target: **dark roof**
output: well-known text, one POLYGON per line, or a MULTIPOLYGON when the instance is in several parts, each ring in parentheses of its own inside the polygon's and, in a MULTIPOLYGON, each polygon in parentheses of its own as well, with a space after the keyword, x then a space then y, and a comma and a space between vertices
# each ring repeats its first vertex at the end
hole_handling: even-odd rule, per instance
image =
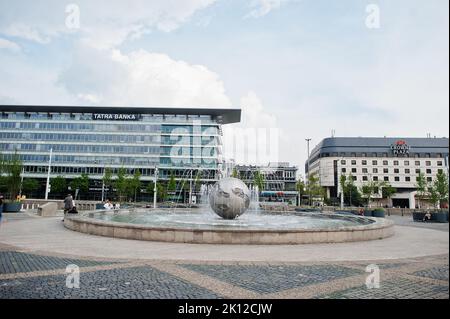
POLYGON ((198 108, 182 107, 184 108, 174 107, 125 107, 93 106, 78 106, 34 105, 0 105, 0 112, 50 112, 73 113, 101 113, 114 114, 118 113, 123 114, 169 114, 173 115, 177 114, 188 115, 211 115, 220 123, 224 124, 237 123, 241 121, 241 110, 239 109, 198 108))
POLYGON ((311 157, 315 157, 319 154, 328 153, 355 152, 361 153, 380 152, 390 152, 391 146, 400 140, 405 141, 411 148, 411 153, 441 153, 448 154, 449 150, 449 138, 419 138, 397 137, 392 138, 364 137, 334 137, 332 138, 325 138, 315 147, 311 153, 311 157))

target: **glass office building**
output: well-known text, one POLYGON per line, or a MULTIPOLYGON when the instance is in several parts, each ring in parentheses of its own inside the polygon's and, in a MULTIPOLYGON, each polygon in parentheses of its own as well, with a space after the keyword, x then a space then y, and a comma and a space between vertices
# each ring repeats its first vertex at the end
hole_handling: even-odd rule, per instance
POLYGON ((202 183, 212 183, 218 180, 221 168, 222 156, 221 125, 239 122, 241 111, 236 109, 168 108, 49 106, 32 106, 10 105, 0 107, 0 152, 5 158, 12 157, 16 151, 24 163, 23 177, 34 178, 45 182, 51 157, 51 177, 62 176, 69 180, 77 177, 84 173, 88 174, 91 182, 90 190, 97 195, 106 168, 111 168, 115 174, 123 166, 131 176, 138 169, 142 175, 142 182, 153 180, 157 168, 158 180, 168 180, 172 175, 178 180, 188 180, 200 173, 202 183))

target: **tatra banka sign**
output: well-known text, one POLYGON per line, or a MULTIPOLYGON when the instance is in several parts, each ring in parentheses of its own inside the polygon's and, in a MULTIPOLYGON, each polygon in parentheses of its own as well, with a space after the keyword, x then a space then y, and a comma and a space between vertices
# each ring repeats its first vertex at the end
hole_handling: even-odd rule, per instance
POLYGON ((140 119, 140 115, 132 114, 103 114, 94 113, 92 119, 95 120, 115 121, 136 121, 140 119))
POLYGON ((408 145, 407 145, 406 141, 400 140, 398 141, 392 145, 391 144, 391 148, 393 152, 393 154, 398 156, 405 155, 409 154, 410 150, 410 146, 408 145))

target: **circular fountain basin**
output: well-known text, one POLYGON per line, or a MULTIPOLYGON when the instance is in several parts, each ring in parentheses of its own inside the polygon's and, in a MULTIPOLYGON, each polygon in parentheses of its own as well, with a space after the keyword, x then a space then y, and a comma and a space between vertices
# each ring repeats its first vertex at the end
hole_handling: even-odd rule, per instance
POLYGON ((64 221, 65 227, 72 230, 90 234, 117 238, 182 243, 225 244, 295 244, 318 243, 332 243, 371 240, 386 238, 394 234, 393 221, 381 218, 373 218, 322 213, 276 212, 261 212, 255 213, 249 212, 234 220, 225 220, 211 213, 187 211, 136 209, 132 210, 108 211, 98 211, 77 216, 67 216, 64 221))

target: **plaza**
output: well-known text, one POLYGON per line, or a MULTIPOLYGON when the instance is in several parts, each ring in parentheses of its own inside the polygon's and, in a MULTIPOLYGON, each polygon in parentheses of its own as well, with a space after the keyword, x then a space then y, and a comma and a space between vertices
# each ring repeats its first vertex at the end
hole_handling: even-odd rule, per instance
POLYGON ((395 235, 387 239, 349 243, 290 245, 217 245, 150 242, 103 237, 74 232, 65 228, 60 217, 42 218, 31 212, 16 214, 4 214, 0 235, 0 297, 5 298, 24 298, 29 299, 52 298, 60 299, 73 298, 107 298, 122 299, 133 298, 156 299, 213 299, 222 298, 267 299, 302 298, 339 299, 449 299, 448 263, 449 237, 448 224, 415 223, 410 216, 389 216, 395 223, 395 235), (67 265, 77 265, 80 270, 80 288, 66 288, 67 265), (380 271, 380 287, 371 289, 366 288, 367 266, 376 264, 380 271))

